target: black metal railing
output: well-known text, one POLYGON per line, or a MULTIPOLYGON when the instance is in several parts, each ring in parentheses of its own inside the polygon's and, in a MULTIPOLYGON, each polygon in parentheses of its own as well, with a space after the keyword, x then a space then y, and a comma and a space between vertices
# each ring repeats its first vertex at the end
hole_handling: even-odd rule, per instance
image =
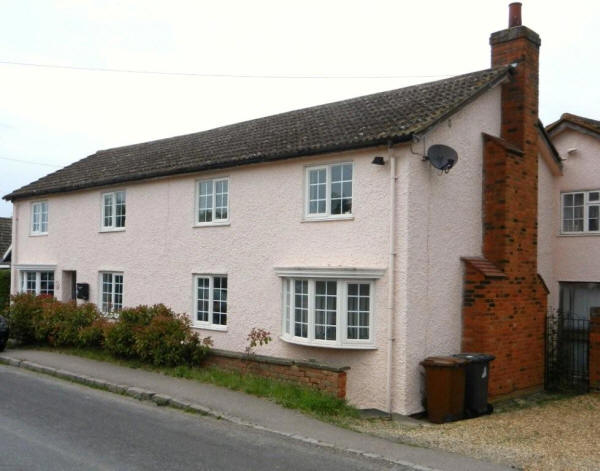
POLYGON ((588 366, 589 348, 589 319, 569 312, 553 311, 548 314, 546 320, 546 348, 545 371, 545 386, 547 390, 561 391, 565 390, 581 392, 587 392, 589 385, 589 370, 588 366))

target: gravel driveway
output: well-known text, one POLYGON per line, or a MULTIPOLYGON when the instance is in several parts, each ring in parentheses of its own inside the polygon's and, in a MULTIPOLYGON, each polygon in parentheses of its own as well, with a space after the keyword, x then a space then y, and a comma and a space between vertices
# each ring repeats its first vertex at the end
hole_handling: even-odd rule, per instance
POLYGON ((540 394, 529 399, 512 401, 508 406, 499 404, 505 411, 482 417, 443 425, 405 423, 380 419, 362 419, 345 424, 354 429, 407 443, 447 450, 474 457, 516 466, 529 470, 600 470, 600 394, 588 394, 568 398, 549 400, 539 403, 540 394))

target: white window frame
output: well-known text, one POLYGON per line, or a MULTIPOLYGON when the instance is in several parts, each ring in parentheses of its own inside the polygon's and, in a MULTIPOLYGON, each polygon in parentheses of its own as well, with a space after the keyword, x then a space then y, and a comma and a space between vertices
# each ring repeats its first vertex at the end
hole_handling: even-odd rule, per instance
POLYGON ((107 317, 117 317, 119 313, 124 307, 124 273, 117 271, 100 271, 99 276, 98 301, 97 304, 99 310, 107 317), (121 305, 119 309, 104 310, 104 290, 103 281, 104 275, 111 275, 111 289, 110 293, 111 297, 110 304, 112 306, 116 305, 115 300, 116 293, 115 286, 115 276, 121 276, 121 305))
POLYGON ((228 275, 224 273, 220 274, 214 273, 209 274, 203 273, 193 273, 193 305, 191 317, 193 327, 208 330, 223 331, 227 331, 230 320, 229 299, 229 279, 228 275), (213 323, 214 305, 214 284, 215 278, 224 278, 227 280, 226 297, 225 301, 226 309, 225 313, 227 317, 226 324, 217 324, 213 323), (199 321, 197 316, 198 312, 198 279, 209 279, 208 319, 208 321, 199 321))
POLYGON ((277 268, 276 272, 282 279, 282 291, 281 304, 282 308, 281 331, 281 339, 287 342, 306 346, 345 349, 376 349, 374 308, 375 304, 375 281, 383 275, 383 270, 375 269, 351 269, 347 270, 309 269, 293 269, 277 268), (315 315, 316 285, 317 281, 333 281, 337 282, 336 291, 336 340, 315 339, 315 315), (369 339, 348 339, 348 288, 349 284, 364 284, 369 285, 369 339), (295 335, 294 324, 295 293, 294 287, 295 281, 308 281, 308 337, 299 337, 295 335))
POLYGON ((591 206, 599 206, 599 220, 600 218, 600 199, 592 201, 590 201, 590 193, 600 193, 600 190, 579 190, 577 191, 562 192, 560 195, 560 234, 567 235, 592 235, 596 234, 600 235, 600 221, 598 230, 589 230, 589 210, 591 206), (573 197, 578 194, 583 194, 584 198, 583 207, 583 231, 565 231, 564 228, 565 197, 568 195, 573 195, 573 197))
POLYGON ((48 201, 36 201, 31 203, 31 214, 30 235, 35 236, 40 236, 48 234, 48 223, 49 219, 48 208, 48 201), (40 208, 39 215, 40 219, 38 223, 40 228, 35 229, 36 223, 36 208, 40 208), (46 217, 45 224, 45 229, 44 226, 44 222, 43 217, 44 213, 46 217))
POLYGON ((127 197, 125 189, 120 189, 101 193, 101 232, 117 232, 126 230, 127 220, 127 197), (117 219, 116 210, 117 204, 116 199, 117 193, 122 193, 124 202, 125 212, 124 217, 125 221, 123 226, 117 226, 116 223, 117 219), (105 196, 112 196, 111 213, 111 225, 105 225, 106 208, 105 201, 105 196))
POLYGON ((23 293, 28 293, 26 286, 27 280, 27 274, 35 274, 35 290, 32 294, 38 295, 45 294, 50 295, 55 297, 56 289, 57 289, 56 282, 55 271, 51 270, 39 269, 40 270, 32 269, 19 269, 20 277, 20 286, 19 291, 23 293), (53 278, 52 283, 52 293, 42 293, 41 288, 41 283, 42 273, 51 273, 53 278))
POLYGON ((304 216, 305 220, 313 220, 352 219, 354 214, 354 194, 355 170, 353 161, 341 161, 322 165, 306 166, 304 176, 305 181, 304 188, 304 216), (351 198, 352 202, 352 207, 350 213, 334 214, 331 213, 331 203, 332 167, 350 165, 352 169, 352 181, 351 179, 352 194, 351 198), (326 191, 325 199, 326 207, 325 212, 317 213, 310 213, 310 175, 311 171, 320 170, 326 170, 326 179, 325 183, 326 191))
POLYGON ((194 225, 196 227, 228 225, 230 221, 230 192, 231 186, 229 177, 216 177, 214 178, 205 178, 196 180, 195 184, 194 225), (211 209, 212 213, 212 221, 199 221, 200 201, 200 185, 203 183, 211 183, 212 187, 212 205, 211 209), (223 181, 227 183, 227 204, 226 208, 228 217, 216 219, 216 187, 218 182, 223 182, 223 181))

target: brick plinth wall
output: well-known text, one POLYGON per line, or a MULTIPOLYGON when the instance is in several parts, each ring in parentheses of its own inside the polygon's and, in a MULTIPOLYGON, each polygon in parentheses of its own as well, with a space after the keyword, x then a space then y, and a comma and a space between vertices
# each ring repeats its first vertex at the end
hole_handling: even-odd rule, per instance
POLYGON ((314 362, 302 361, 256 355, 248 355, 240 353, 221 350, 213 350, 205 361, 205 365, 236 372, 290 382, 314 388, 342 399, 346 398, 346 380, 348 367, 332 367, 314 362))
POLYGON ((492 397, 543 387, 544 376, 544 324, 547 305, 547 291, 537 272, 537 219, 538 173, 537 125, 538 121, 538 51, 540 43, 538 35, 524 26, 517 26, 491 35, 492 66, 516 64, 509 81, 502 85, 502 116, 500 137, 484 135, 483 176, 483 253, 485 261, 496 269, 491 271, 482 268, 481 263, 473 263, 466 259, 465 266, 462 351, 489 352, 497 357, 491 364, 489 392, 492 397))
POLYGON ((591 390, 600 391, 600 312, 597 311, 592 313, 590 320, 589 337, 589 384, 591 390))

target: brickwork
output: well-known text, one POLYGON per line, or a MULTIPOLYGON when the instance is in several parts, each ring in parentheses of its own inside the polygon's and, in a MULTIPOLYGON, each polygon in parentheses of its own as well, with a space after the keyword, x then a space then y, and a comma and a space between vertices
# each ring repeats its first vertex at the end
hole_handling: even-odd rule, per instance
POLYGON ((600 391, 600 311, 592 314, 590 319, 589 338, 589 384, 591 390, 600 391))
POLYGON ((347 368, 338 368, 292 360, 242 354, 216 350, 205 361, 206 366, 214 366, 224 370, 252 374, 257 376, 290 382, 314 388, 342 399, 346 398, 346 390, 347 368))
POLYGON ((544 376, 544 322, 547 306, 547 292, 537 273, 537 235, 538 159, 537 138, 538 104, 538 50, 540 42, 537 34, 525 27, 520 26, 492 34, 490 41, 492 48, 492 65, 517 64, 510 80, 502 86, 502 120, 500 137, 484 135, 484 170, 483 203, 484 221, 483 254, 485 259, 501 269, 506 278, 488 276, 466 261, 463 315, 462 351, 477 351, 494 354, 497 358, 491 364, 489 392, 492 397, 542 387, 544 376))

